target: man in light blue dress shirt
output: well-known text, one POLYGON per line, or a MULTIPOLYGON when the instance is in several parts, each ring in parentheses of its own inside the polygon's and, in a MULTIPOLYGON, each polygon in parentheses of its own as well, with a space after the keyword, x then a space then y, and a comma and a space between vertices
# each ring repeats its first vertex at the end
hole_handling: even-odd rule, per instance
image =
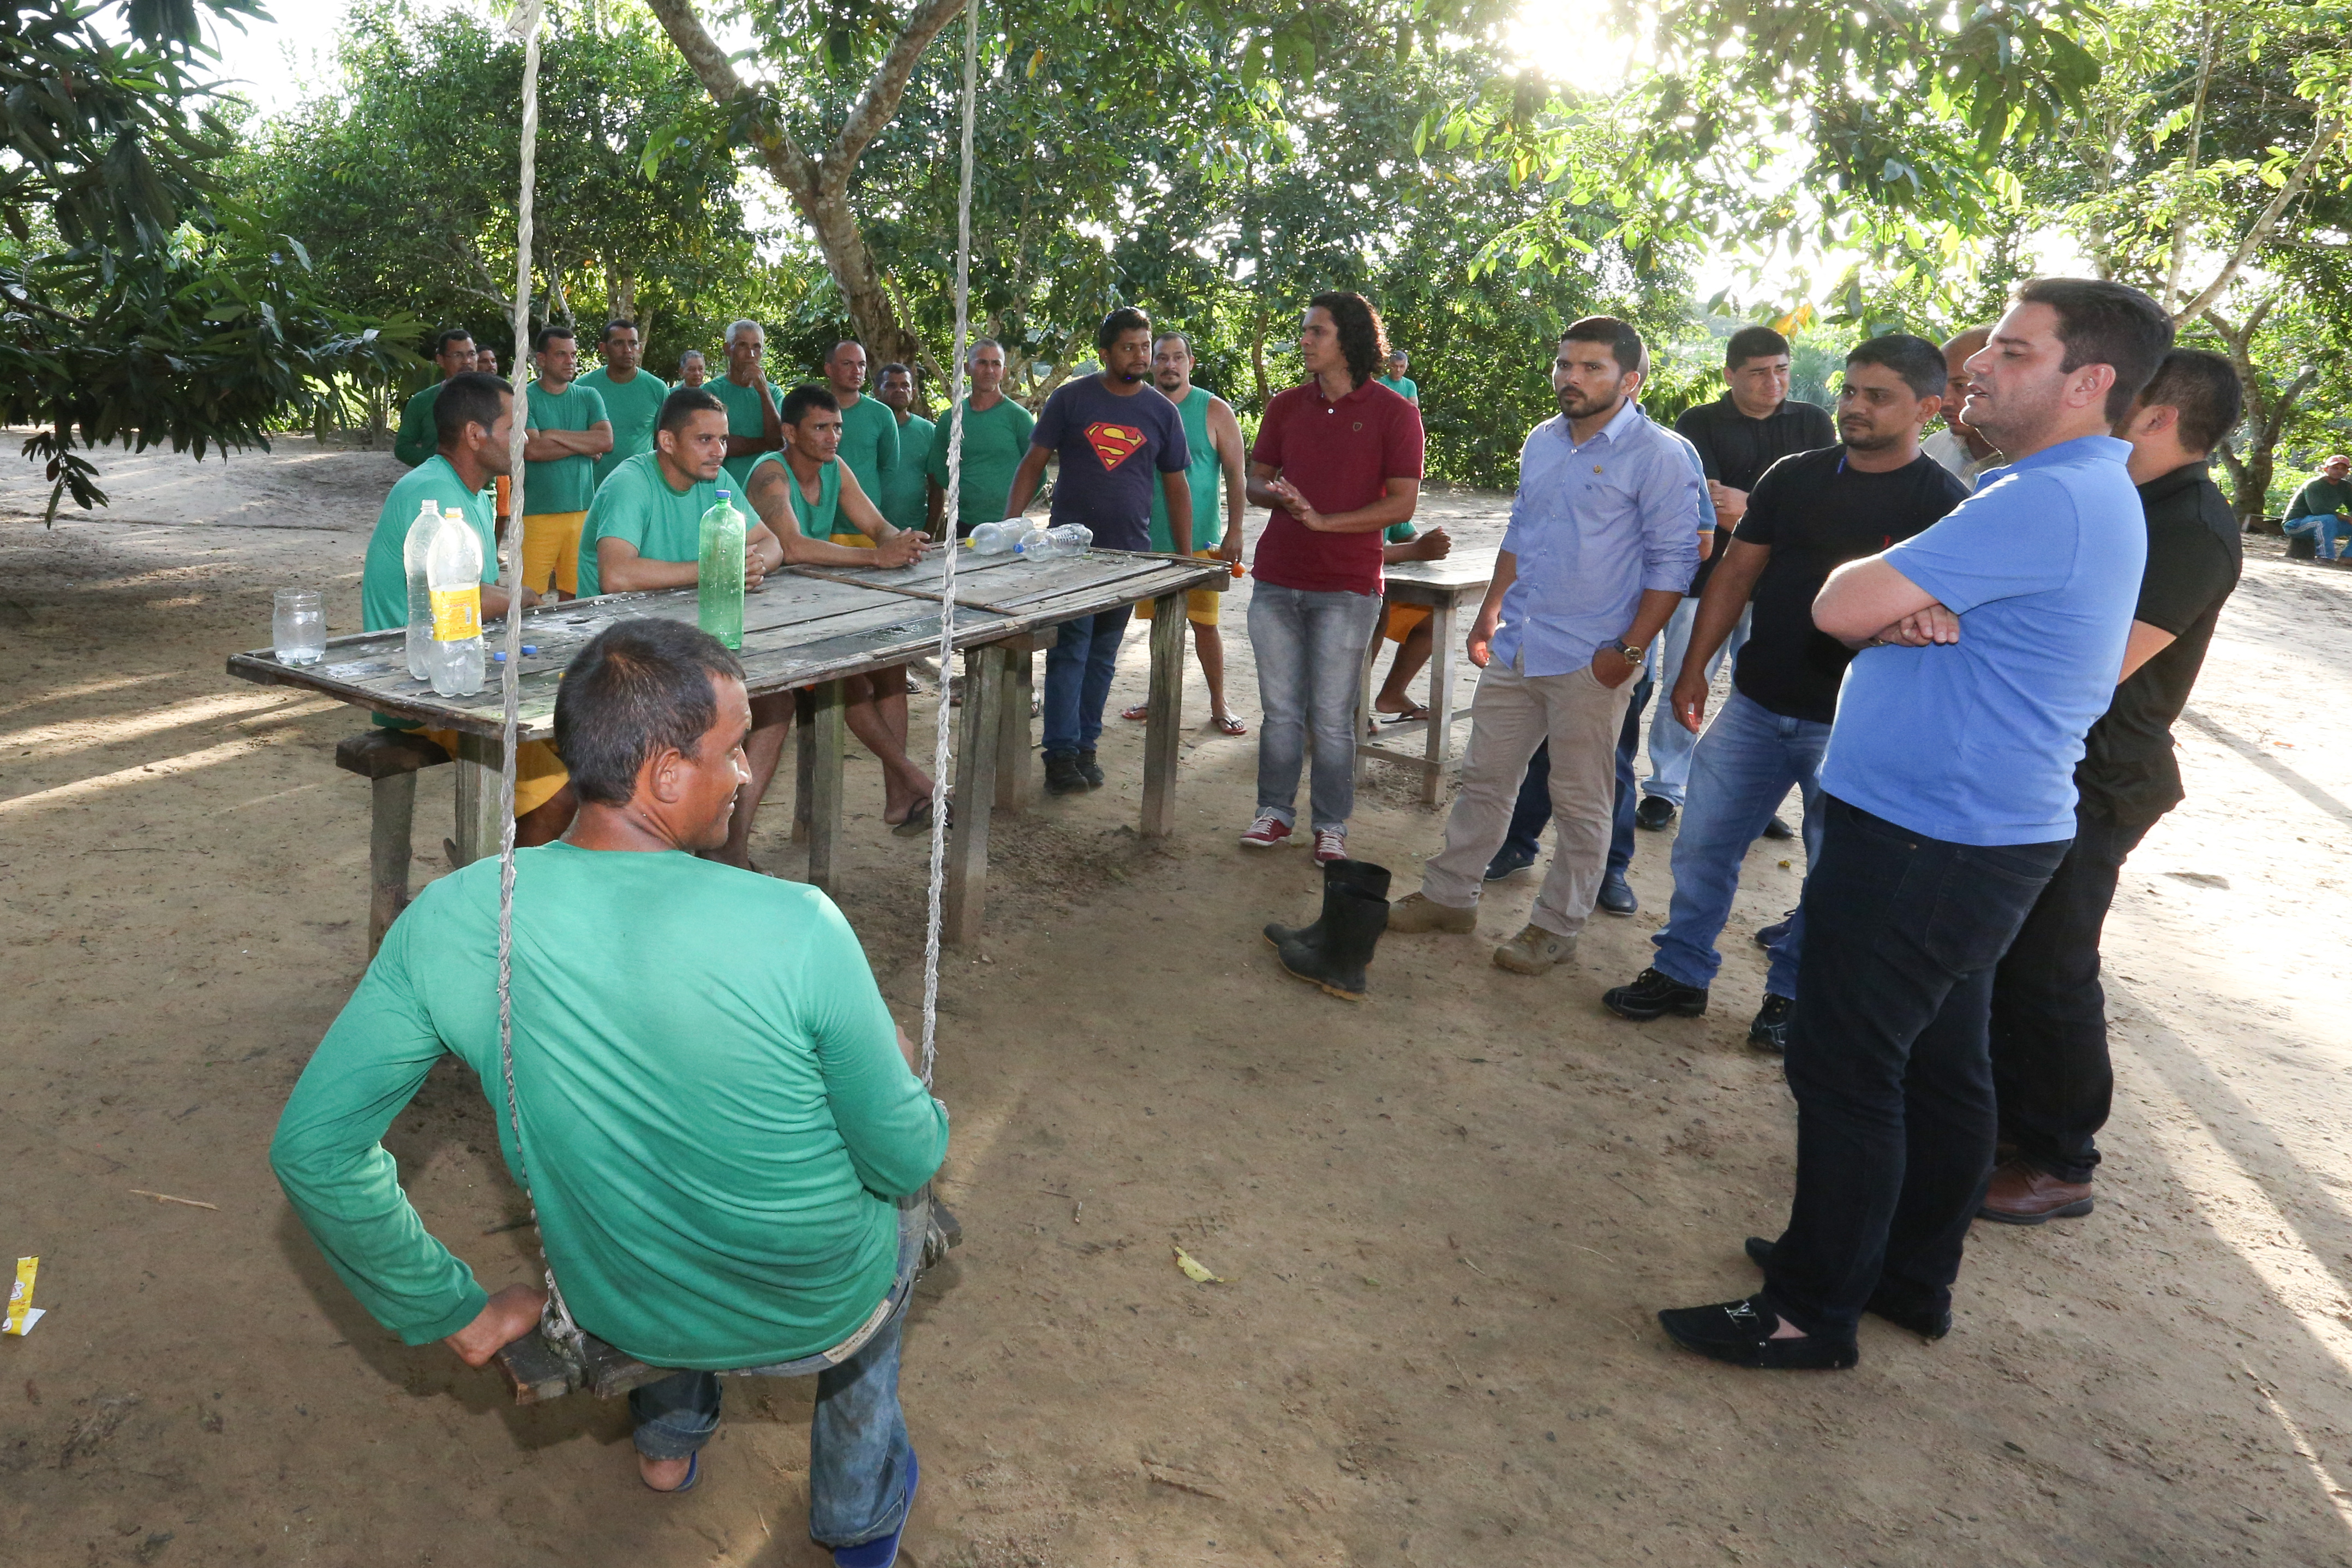
POLYGON ((1494 952, 1496 964, 1519 973, 1540 975, 1570 952, 1594 903, 1606 859, 1613 805, 1615 741, 1648 645, 1676 608, 1698 564, 1697 527, 1707 508, 1696 457, 1687 441, 1651 421, 1636 405, 1643 343, 1633 327, 1612 317, 1590 317, 1570 325, 1558 343, 1551 375, 1561 413, 1531 431, 1521 454, 1521 480, 1491 585, 1468 636, 1468 657, 1483 672, 1473 710, 1474 725, 1443 851, 1425 865, 1423 889, 1391 906, 1389 931, 1474 932, 1484 872, 1507 831, 1515 798, 1533 752, 1549 739, 1556 849, 1528 926, 1494 952))

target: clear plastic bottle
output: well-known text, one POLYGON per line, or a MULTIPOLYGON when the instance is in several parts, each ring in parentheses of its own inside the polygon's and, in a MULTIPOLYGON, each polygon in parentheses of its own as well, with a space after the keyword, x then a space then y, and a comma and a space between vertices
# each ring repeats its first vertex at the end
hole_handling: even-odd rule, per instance
POLYGON ((432 538, 441 523, 441 510, 435 501, 427 498, 404 535, 403 552, 407 600, 407 614, 404 649, 407 668, 412 679, 427 679, 426 651, 432 637, 432 614, 425 558, 432 538))
POLYGON ((1045 529, 1031 523, 1017 539, 1015 549, 1025 558, 1034 561, 1042 561, 1053 558, 1058 552, 1045 529))
POLYGON ((745 576, 746 520, 731 503, 730 489, 718 489, 716 501, 700 519, 698 622, 700 627, 734 650, 742 647, 745 576))
POLYGON ((1093 536, 1090 530, 1082 525, 1071 524, 1054 528, 1048 531, 1048 536, 1054 542, 1056 556, 1082 556, 1087 552, 1093 536))
POLYGON ((486 661, 481 626, 480 587, 483 556, 478 532, 458 510, 446 511, 425 554, 433 617, 432 635, 427 652, 427 676, 437 696, 469 696, 479 692, 484 683, 486 661))

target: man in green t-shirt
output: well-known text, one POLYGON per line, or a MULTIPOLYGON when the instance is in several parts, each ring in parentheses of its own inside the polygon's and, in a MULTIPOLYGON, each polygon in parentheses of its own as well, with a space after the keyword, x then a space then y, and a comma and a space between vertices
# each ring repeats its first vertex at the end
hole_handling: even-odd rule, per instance
POLYGON ((942 524, 949 476, 947 466, 954 428, 960 423, 965 424, 956 535, 961 539, 981 523, 1004 519, 1013 478, 1029 449, 1035 422, 1027 409, 1002 394, 1007 366, 1003 346, 993 338, 980 338, 967 352, 967 371, 971 390, 962 405, 938 423, 927 460, 929 531, 936 538, 946 538, 942 524))
POLYGON ((432 411, 442 386, 451 377, 476 369, 477 351, 469 331, 461 327, 446 328, 436 336, 433 358, 440 372, 440 379, 414 395, 405 404, 393 447, 396 459, 413 468, 431 458, 438 442, 432 411))
POLYGON ((594 483, 600 487, 626 458, 651 449, 655 426, 669 389, 658 377, 640 368, 640 331, 633 321, 615 319, 605 323, 598 345, 604 364, 579 378, 578 385, 599 395, 613 429, 613 449, 594 460, 594 483))
POLYGON ((1418 384, 1406 374, 1410 357, 1402 348, 1392 349, 1387 359, 1387 374, 1375 377, 1377 381, 1410 402, 1418 403, 1418 384))
POLYGON ((891 1559, 918 1482, 897 1388, 904 1313, 933 1212, 924 1191, 947 1152, 948 1114, 920 1083, 853 930, 823 892, 698 859, 725 839, 751 721, 740 664, 716 639, 684 623, 637 618, 606 628, 568 665, 554 713, 557 744, 572 762, 582 811, 566 838, 515 857, 511 1052, 500 1049, 498 944, 500 864, 492 857, 430 884, 402 916, 293 1089, 270 1147, 271 1165, 299 1219, 367 1311, 408 1345, 440 1340, 475 1368, 537 1331, 547 1291, 520 1282, 493 1293, 422 1223, 381 1140, 438 1062, 455 1055, 485 1088, 508 1168, 526 1190, 563 1305, 582 1329, 650 1366, 685 1369, 631 1394, 639 1479, 657 1492, 689 1489, 720 1413, 719 1371, 818 1372, 811 1443, 810 1531, 845 1563, 891 1559))
POLYGON ((761 455, 778 450, 782 440, 778 416, 782 396, 763 375, 764 330, 755 321, 740 319, 730 325, 726 342, 728 366, 727 375, 703 384, 701 388, 718 396, 730 419, 724 467, 739 487, 748 479, 750 469, 761 455))
MULTIPOLYGON (((894 528, 864 493, 856 476, 838 457, 842 416, 829 386, 804 384, 783 397, 782 408, 783 450, 754 463, 747 496, 761 519, 782 542, 786 559, 795 563, 898 567, 919 563, 929 544, 927 533, 894 528)), ((845 723, 882 765, 885 783, 884 821, 900 837, 919 837, 929 831, 933 779, 908 753, 909 717, 905 668, 901 665, 844 679, 845 723)))
POLYGON ((2315 537, 2316 559, 2329 562, 2340 558, 2347 535, 2352 533, 2352 458, 2337 455, 2323 463, 2321 473, 2298 490, 2284 514, 2284 531, 2290 535, 2308 533, 2315 537))
MULTIPOLYGON (((1425 606, 1385 602, 1380 635, 1400 646, 1373 704, 1377 722, 1400 722, 1427 720, 1431 709, 1409 696, 1409 685, 1427 664, 1433 649, 1431 610, 1425 606)), ((1450 552, 1451 540, 1442 524, 1422 533, 1410 520, 1391 525, 1383 532, 1383 566, 1424 560, 1442 560, 1450 552)))
POLYGON ((898 465, 883 472, 877 505, 884 517, 897 529, 927 531, 928 455, 936 432, 936 423, 914 412, 915 377, 909 366, 895 362, 883 367, 876 399, 892 411, 897 422, 899 454, 898 465))
MULTIPOLYGON (((499 556, 488 487, 509 470, 513 395, 504 382, 466 371, 436 386, 436 451, 392 487, 366 548, 362 578, 363 629, 373 632, 405 627, 408 611, 404 551, 407 536, 427 500, 442 513, 455 508, 477 530, 482 551, 481 618, 485 624, 508 613, 509 596, 499 583, 499 556)), ((545 742, 527 742, 517 751, 517 844, 532 845, 551 841, 571 822, 573 803, 562 764, 545 742)), ((455 731, 415 731, 454 755, 457 743, 455 731)), ((385 728, 415 730, 413 723, 379 715, 375 721, 385 728)), ((525 608, 538 601, 527 587, 520 592, 525 608)))
POLYGON ((878 504, 884 493, 885 475, 900 465, 898 418, 890 407, 861 393, 867 375, 867 355, 861 343, 845 340, 835 344, 823 367, 826 381, 839 406, 843 425, 839 458, 856 477, 864 494, 878 504))
POLYGON ((522 584, 544 594, 555 589, 563 599, 578 595, 575 567, 582 529, 595 489, 594 460, 613 449, 613 429, 599 395, 573 381, 578 355, 572 329, 552 322, 541 329, 533 343, 537 376, 525 389, 526 443, 522 527, 522 584))
MULTIPOLYGON (((654 448, 627 459, 594 496, 583 531, 576 571, 583 594, 637 592, 695 586, 698 582, 701 516, 717 503, 719 489, 734 488, 722 473, 728 419, 715 396, 706 388, 670 393, 658 416, 654 448)), ((750 868, 747 838, 775 771, 795 708, 793 694, 784 691, 752 700, 754 725, 747 747, 750 769, 726 842, 715 854, 730 864, 750 868)), ((744 570, 746 592, 756 591, 785 561, 782 544, 737 496, 733 502, 747 520, 744 570)))

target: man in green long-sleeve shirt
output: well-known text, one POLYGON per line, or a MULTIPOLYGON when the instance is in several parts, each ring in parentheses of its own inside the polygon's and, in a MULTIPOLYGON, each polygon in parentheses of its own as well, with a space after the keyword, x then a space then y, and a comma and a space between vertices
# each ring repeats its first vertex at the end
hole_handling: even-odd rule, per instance
POLYGON ((404 406, 394 445, 395 458, 412 469, 428 461, 437 450, 438 439, 434 413, 443 383, 457 375, 477 370, 477 349, 469 331, 461 327, 446 328, 436 336, 433 358, 441 374, 440 379, 412 395, 404 406))
POLYGON ((2347 534, 2352 534, 2352 458, 2339 454, 2326 460, 2320 474, 2299 489, 2287 507, 2283 519, 2284 531, 2289 534, 2311 533, 2315 539, 2316 559, 2332 561, 2339 558, 2347 534))
POLYGON ((716 1369, 761 1369, 839 1354, 819 1379, 812 1446, 811 1532, 849 1562, 902 1528, 917 1470, 896 1394, 900 1320, 921 1235, 919 1194, 945 1155, 948 1116, 917 1079, 853 931, 822 892, 696 858, 724 841, 751 722, 740 663, 715 639, 685 623, 638 618, 605 629, 565 669, 554 725, 582 808, 565 840, 516 855, 511 1065, 521 1149, 504 1103, 496 971, 499 864, 486 859, 431 884, 402 916, 293 1091, 270 1153, 295 1213, 369 1312, 410 1345, 441 1338, 476 1367, 535 1327, 544 1295, 525 1284, 488 1294, 467 1266, 425 1229, 380 1139, 443 1055, 460 1056, 489 1088, 504 1155, 533 1202, 551 1268, 580 1327, 652 1366, 688 1369, 632 1394, 641 1479, 657 1491, 690 1487, 719 1411, 716 1369))

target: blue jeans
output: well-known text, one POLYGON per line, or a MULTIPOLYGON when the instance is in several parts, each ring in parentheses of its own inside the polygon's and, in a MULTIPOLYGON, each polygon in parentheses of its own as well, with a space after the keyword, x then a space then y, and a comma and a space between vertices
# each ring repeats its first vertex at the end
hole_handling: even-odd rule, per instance
MULTIPOLYGON (((1612 829, 1607 861, 1608 873, 1622 874, 1628 868, 1634 853, 1636 794, 1635 763, 1643 710, 1653 692, 1654 683, 1646 669, 1634 687, 1621 730, 1616 751, 1612 829)), ((1540 837, 1552 817, 1548 740, 1531 759, 1516 804, 1504 847, 1531 860, 1540 854, 1540 837)))
POLYGON ((1311 738, 1313 759, 1309 813, 1313 828, 1343 827, 1352 814, 1358 692, 1365 652, 1382 611, 1381 598, 1343 591, 1300 591, 1259 581, 1253 588, 1246 623, 1256 664, 1261 703, 1257 810, 1295 824, 1297 784, 1311 738))
MULTIPOLYGON (((886 1323, 849 1359, 819 1372, 811 1434, 810 1532, 827 1547, 854 1546, 887 1534, 900 1523, 906 1506, 906 1481, 913 1453, 898 1394, 903 1321, 923 1239, 928 1205, 901 1203, 896 1306, 886 1323)), ((675 1459, 693 1453, 708 1443, 719 1424, 721 1398, 719 1373, 686 1371, 631 1391, 629 1397, 635 1448, 650 1459, 675 1459)), ((728 1375, 760 1375, 765 1369, 754 1368, 728 1375)))
POLYGON ((2311 533, 2315 537, 2316 559, 2334 560, 2341 557, 2343 545, 2352 530, 2335 514, 2312 514, 2285 521, 2282 525, 2284 533, 2290 535, 2311 533))
POLYGON ((1047 650, 1045 685, 1043 704, 1043 752, 1048 755, 1097 750, 1102 728, 1102 718, 1123 633, 1131 616, 1131 608, 1124 606, 1061 625, 1055 645, 1047 650))
MULTIPOLYGON (((1803 832, 1809 864, 1820 850, 1821 817, 1818 773, 1832 726, 1778 715, 1735 691, 1696 743, 1682 824, 1671 851, 1674 889, 1668 922, 1654 937, 1654 968, 1684 985, 1709 987, 1722 963, 1716 943, 1728 916, 1746 854, 1793 784, 1801 790, 1804 805, 1803 832)), ((1802 908, 1770 952, 1766 994, 1795 997, 1803 930, 1802 908)))
MULTIPOLYGON (((1662 697, 1651 721, 1648 740, 1652 771, 1643 786, 1643 793, 1669 800, 1678 806, 1684 803, 1696 737, 1674 714, 1670 694, 1679 676, 1693 629, 1700 596, 1692 595, 1682 599, 1663 633, 1653 645, 1649 668, 1662 697)), ((1727 658, 1735 658, 1749 635, 1751 611, 1745 608, 1726 643, 1706 664, 1706 676, 1711 682, 1727 658)))
POLYGON ((1909 1312, 1948 1310, 1965 1239, 1991 1173, 1997 1127, 1987 1027, 1995 971, 2071 841, 1986 847, 1934 840, 1822 793, 1821 855, 1809 870, 1801 905, 1807 933, 1786 1057, 1787 1079, 1798 1107, 1798 1165, 1790 1220, 1766 1267, 1764 1295, 1771 1309, 1805 1332, 1847 1342, 1873 1295, 1909 1312))

